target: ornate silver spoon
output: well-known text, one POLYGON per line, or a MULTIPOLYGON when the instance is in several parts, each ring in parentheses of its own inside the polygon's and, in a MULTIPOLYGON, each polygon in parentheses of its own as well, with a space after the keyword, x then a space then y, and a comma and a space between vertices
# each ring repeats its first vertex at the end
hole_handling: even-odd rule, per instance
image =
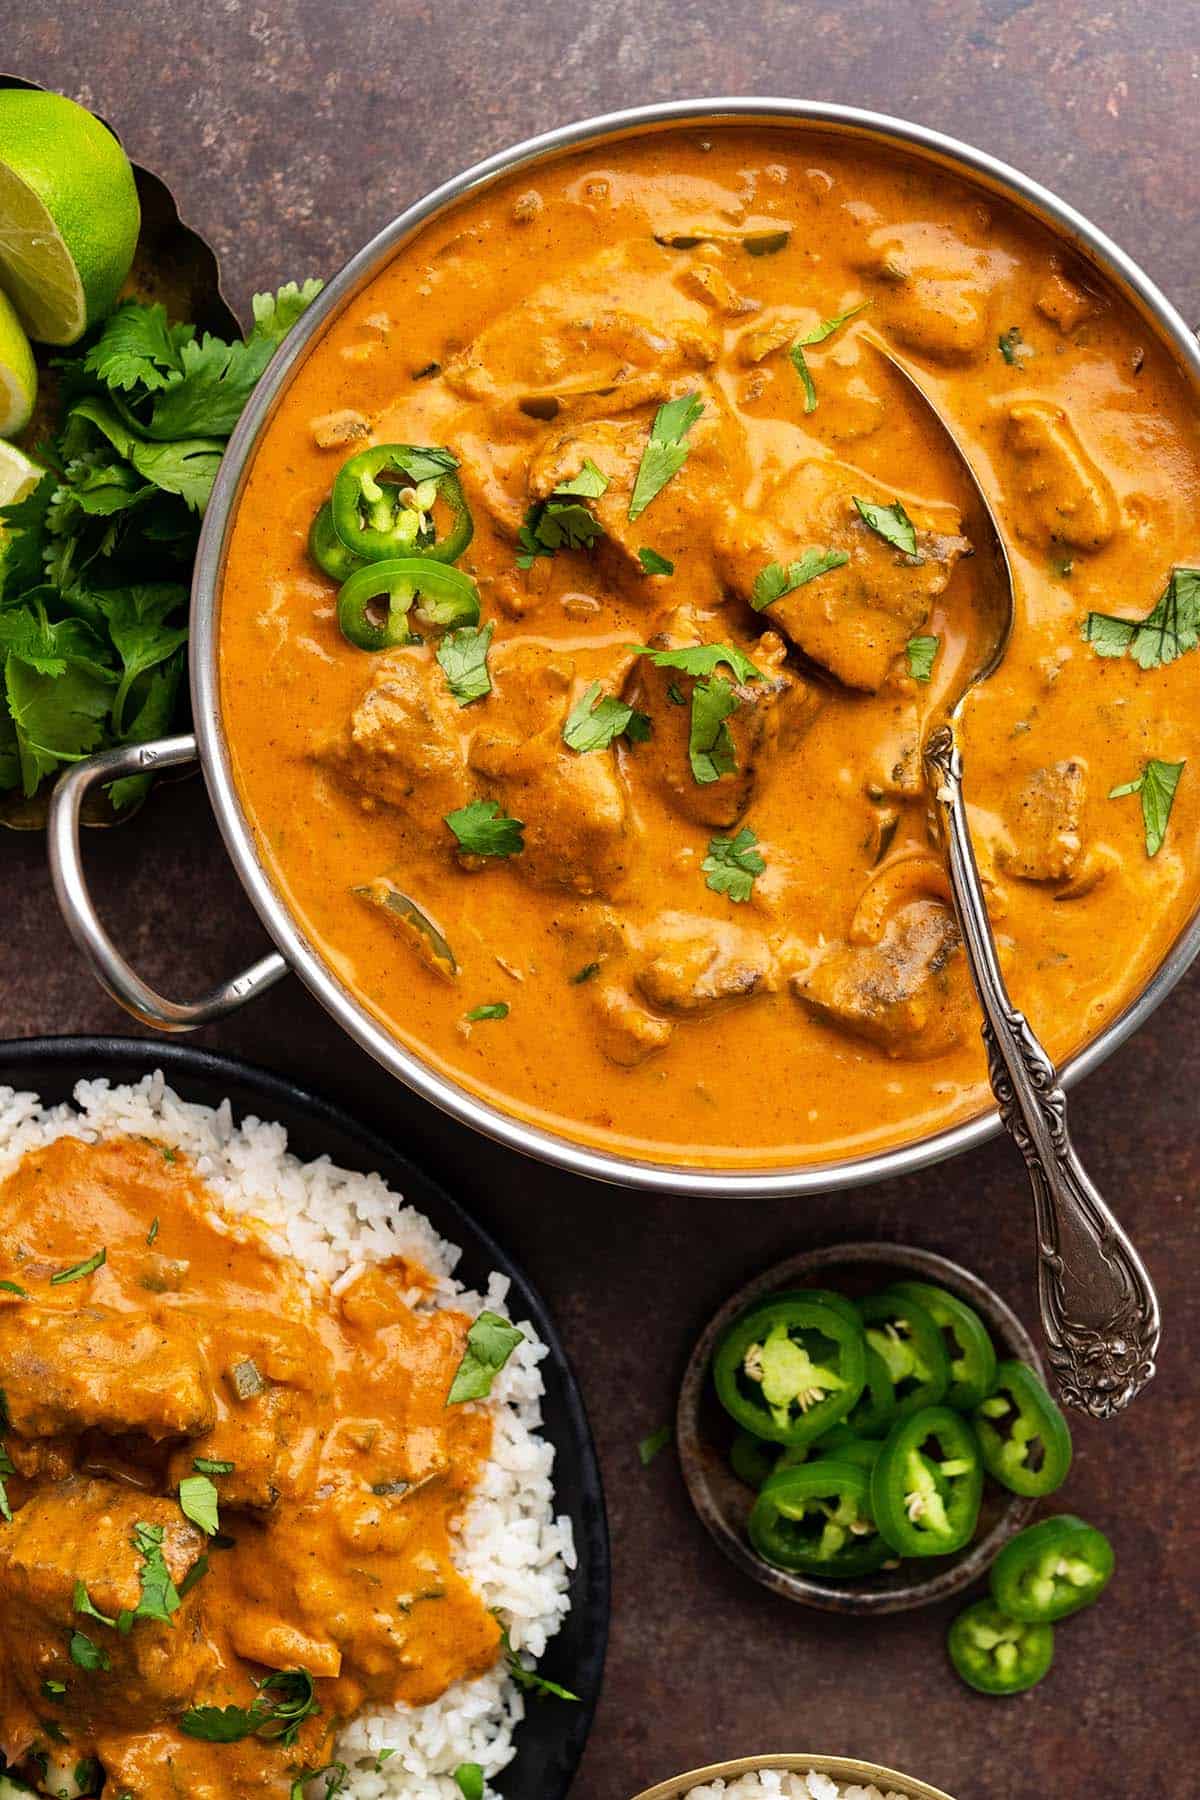
POLYGON ((922 747, 925 770, 946 853, 951 890, 971 974, 984 1015, 983 1033, 991 1084, 1002 1122, 1024 1158, 1032 1182, 1037 1236, 1040 1317, 1063 1401, 1096 1417, 1110 1417, 1126 1406, 1154 1374, 1161 1316, 1154 1287, 1137 1251, 1085 1172, 1067 1131, 1067 1099, 1054 1066, 1022 1012, 1011 1002, 1000 965, 972 843, 962 786, 963 764, 956 728, 969 691, 996 671, 1007 649, 1016 611, 1011 565, 992 508, 952 430, 907 367, 872 340, 949 444, 962 471, 971 502, 963 529, 972 542, 981 627, 979 656, 944 698, 944 711, 922 747))

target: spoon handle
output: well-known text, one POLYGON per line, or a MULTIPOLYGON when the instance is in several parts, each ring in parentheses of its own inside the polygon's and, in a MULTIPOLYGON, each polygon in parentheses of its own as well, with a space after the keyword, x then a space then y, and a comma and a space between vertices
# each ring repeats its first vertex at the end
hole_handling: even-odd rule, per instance
POLYGON ((970 970, 984 1014, 983 1034, 991 1084, 1002 1122, 1024 1158, 1032 1182, 1039 1257, 1038 1276, 1040 1311, 1050 1359, 1064 1402, 1102 1419, 1124 1408, 1154 1375, 1161 1320, 1156 1292, 1139 1255, 1087 1175, 1070 1141, 1065 1096, 1051 1060, 1007 992, 987 911, 962 792, 962 758, 952 725, 943 725, 932 733, 925 747, 926 774, 944 836, 952 892, 970 970))

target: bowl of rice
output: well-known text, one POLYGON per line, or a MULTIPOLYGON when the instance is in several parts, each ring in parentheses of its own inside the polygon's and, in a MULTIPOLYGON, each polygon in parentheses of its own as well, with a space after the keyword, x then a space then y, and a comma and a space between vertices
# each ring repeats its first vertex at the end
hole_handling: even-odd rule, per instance
MULTIPOLYGON (((339 1800, 463 1800, 463 1765, 478 1771, 481 1800, 563 1800, 587 1736, 601 1675, 608 1619, 608 1544, 598 1469, 582 1403, 564 1350, 537 1294, 495 1243, 438 1186, 339 1111, 286 1081, 229 1059, 178 1047, 109 1040, 64 1039, 0 1045, 0 1179, 63 1136, 98 1144, 115 1137, 141 1137, 192 1163, 234 1232, 243 1220, 280 1256, 300 1264, 317 1290, 336 1288, 353 1270, 399 1256, 428 1272, 431 1304, 475 1315, 488 1308, 505 1311, 525 1334, 484 1402, 492 1414, 491 1451, 461 1525, 453 1561, 503 1627, 509 1654, 476 1678, 458 1680, 429 1705, 368 1703, 341 1727, 334 1749, 339 1800), (578 1697, 565 1704, 527 1705, 528 1670, 556 1678, 578 1697)), ((324 1800, 329 1779, 308 1784, 309 1793, 324 1800)))
POLYGON ((762 1755, 720 1763, 686 1772, 646 1790, 635 1800, 951 1800, 943 1791, 901 1773, 855 1759, 796 1753, 762 1755))

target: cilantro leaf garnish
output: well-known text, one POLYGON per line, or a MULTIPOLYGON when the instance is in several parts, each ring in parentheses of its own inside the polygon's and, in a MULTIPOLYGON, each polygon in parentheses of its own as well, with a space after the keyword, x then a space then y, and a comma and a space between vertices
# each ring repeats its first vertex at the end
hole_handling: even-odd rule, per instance
POLYGON ((501 1643, 509 1674, 520 1688, 545 1697, 554 1697, 571 1702, 578 1702, 580 1697, 558 1684, 543 1677, 535 1670, 527 1667, 512 1646, 509 1631, 502 1627, 501 1634, 501 1643))
POLYGON ((136 1522, 131 1542, 144 1561, 140 1572, 141 1592, 137 1607, 130 1617, 130 1622, 140 1619, 168 1623, 181 1604, 180 1598, 163 1555, 164 1526, 136 1522))
POLYGON ((477 799, 445 816, 445 820, 458 842, 459 847, 464 853, 485 857, 503 858, 520 853, 524 848, 523 834, 524 822, 506 815, 495 800, 477 799))
POLYGON ((74 1585, 72 1606, 75 1613, 96 1619, 100 1623, 110 1628, 116 1628, 117 1622, 116 1618, 110 1618, 99 1611, 92 1602, 83 1581, 76 1580, 74 1585))
POLYGON ((567 746, 581 754, 608 748, 618 736, 627 735, 632 741, 644 741, 650 734, 650 720, 614 695, 601 696, 601 683, 594 680, 570 709, 562 729, 562 737, 567 746))
POLYGON ((640 1441, 638 1447, 639 1458, 643 1467, 648 1467, 671 1441, 673 1434, 673 1427, 669 1424, 661 1427, 640 1441))
POLYGON ((1166 587, 1150 613, 1142 620, 1129 620, 1101 613, 1089 613, 1082 629, 1082 635, 1102 657, 1120 657, 1128 653, 1143 671, 1166 665, 1200 644, 1200 569, 1178 566, 1172 570, 1166 587))
POLYGON ((295 1743, 301 1723, 308 1717, 320 1712, 312 1676, 302 1667, 277 1671, 259 1682, 259 1692, 249 1707, 192 1706, 179 1717, 178 1727, 186 1736, 213 1743, 234 1743, 253 1735, 289 1748, 295 1743))
POLYGON ((1163 844, 1176 792, 1186 761, 1170 762, 1150 758, 1136 779, 1112 788, 1108 794, 1110 799, 1136 794, 1140 794, 1147 856, 1156 856, 1163 844))
POLYGON ((569 977, 570 985, 582 985, 594 978, 599 972, 601 965, 597 960, 584 965, 569 977))
POLYGON ((215 1485, 206 1473, 198 1473, 180 1480, 178 1491, 179 1505, 185 1516, 208 1536, 215 1536, 220 1532, 218 1494, 215 1485))
POLYGON ((71 1661, 79 1668, 89 1671, 108 1671, 111 1667, 111 1661, 107 1653, 82 1631, 73 1630, 69 1639, 68 1648, 71 1661))
POLYGON ((27 1290, 12 1280, 5 1279, 0 1281, 0 1291, 10 1293, 17 1297, 28 1298, 27 1290))
POLYGON ((558 484, 554 491, 557 496, 574 496, 593 499, 601 497, 607 490, 610 484, 609 480, 590 458, 585 458, 579 474, 570 480, 558 484))
POLYGON ((870 302, 866 301, 844 313, 822 320, 818 325, 795 339, 789 349, 789 355, 803 386, 805 397, 804 412, 810 415, 818 405, 817 393, 803 348, 821 344, 851 319, 866 309, 870 302))
POLYGON ((696 683, 692 693, 689 741, 689 757, 693 778, 701 785, 711 784, 725 774, 734 772, 737 766, 735 748, 726 722, 741 704, 731 684, 721 676, 696 683))
POLYGON ((444 672, 451 693, 461 707, 487 695, 493 688, 487 661, 494 628, 493 622, 481 627, 467 626, 443 634, 435 652, 436 659, 444 672))
POLYGON ((490 1394, 495 1376, 505 1365, 516 1348, 524 1339, 524 1333, 501 1315, 485 1310, 479 1314, 468 1331, 465 1351, 454 1376, 446 1401, 447 1406, 484 1398, 490 1394))
POLYGON ((755 580, 750 599, 751 606, 757 611, 762 611, 785 595, 823 575, 849 563, 848 553, 840 551, 823 551, 809 547, 802 556, 786 565, 775 562, 766 565, 755 580))
POLYGON ((483 1770, 480 1764, 473 1762, 459 1764, 453 1773, 453 1778, 464 1800, 483 1800, 485 1785, 483 1770))
POLYGON ((504 1002, 482 1004, 468 1011, 464 1016, 467 1022, 476 1022, 492 1020, 502 1020, 508 1016, 510 1010, 508 1004, 504 1002))
POLYGON ((1000 334, 997 340, 998 350, 1005 363, 1011 366, 1016 366, 1034 354, 1033 348, 1024 342, 1020 326, 1012 326, 1006 331, 1000 334))
POLYGON ((652 548, 644 547, 638 550, 638 558, 644 574, 670 576, 674 574, 675 566, 673 562, 652 548))
POLYGON ((914 557, 918 554, 916 528, 899 499, 888 507, 854 496, 854 504, 863 520, 871 530, 903 554, 914 557))
POLYGON ((666 403, 658 409, 640 462, 628 508, 629 521, 636 520, 686 462, 690 450, 686 435, 705 409, 703 401, 693 392, 666 403))
POLYGON ((106 1249, 102 1248, 86 1260, 51 1275, 50 1285, 65 1285, 89 1276, 106 1262, 106 1249))
POLYGON ((709 841, 707 854, 701 866, 706 878, 706 886, 714 892, 727 895, 734 902, 744 902, 750 899, 754 881, 766 868, 766 861, 756 847, 758 840, 752 829, 745 825, 734 838, 715 836, 709 841))
POLYGON ((227 1475, 234 1472, 237 1465, 232 1461, 200 1457, 194 1457, 193 1462, 193 1468, 199 1473, 211 1476, 227 1475))
POLYGON ((517 558, 517 567, 528 570, 537 557, 552 557, 558 549, 590 550, 603 534, 603 528, 583 501, 601 497, 608 490, 609 481, 590 459, 585 459, 578 475, 556 487, 549 497, 531 506, 518 535, 520 553, 517 558))
POLYGON ((7 1522, 12 1523, 12 1513, 5 1483, 5 1478, 16 1474, 16 1470, 2 1442, 0 1442, 0 1517, 7 1522))
POLYGON ((911 637, 906 646, 906 662, 909 675, 918 682, 927 683, 931 680, 934 663, 940 646, 940 638, 936 635, 923 635, 911 637))
POLYGON ((746 654, 736 647, 725 643, 659 649, 643 645, 628 645, 634 654, 649 656, 655 666, 675 669, 687 674, 698 676, 710 676, 721 665, 729 666, 739 684, 762 678, 761 672, 746 654))

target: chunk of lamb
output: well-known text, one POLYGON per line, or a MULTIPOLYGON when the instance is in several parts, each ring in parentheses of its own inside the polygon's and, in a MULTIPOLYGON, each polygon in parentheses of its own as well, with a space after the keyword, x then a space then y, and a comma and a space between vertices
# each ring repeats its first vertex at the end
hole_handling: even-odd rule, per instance
MULTIPOLYGON (((101 1480, 74 1477, 58 1486, 43 1490, 18 1509, 0 1536, 0 1691, 10 1689, 45 1717, 44 1681, 57 1679, 69 1684, 69 1725, 90 1735, 105 1730, 146 1730, 177 1717, 217 1665, 216 1652, 202 1630, 199 1609, 200 1582, 182 1601, 170 1624, 139 1618, 128 1632, 116 1631, 78 1613, 74 1600, 80 1583, 96 1609, 110 1618, 137 1610, 147 1558, 135 1542, 135 1532, 144 1525, 161 1538, 159 1548, 176 1590, 200 1558, 205 1537, 183 1517, 177 1504, 101 1480), (82 1631, 109 1661, 110 1668, 90 1669, 82 1679, 69 1650, 74 1631, 82 1631)), ((21 1756, 29 1744, 5 1744, 9 1758, 21 1756)))
POLYGON ((677 379, 653 398, 665 399, 696 391, 705 408, 687 434, 688 456, 682 467, 662 488, 647 512, 631 522, 628 509, 657 408, 656 404, 631 413, 619 395, 604 401, 606 416, 579 417, 577 410, 568 414, 565 427, 550 438, 529 465, 528 492, 531 503, 540 503, 577 476, 589 459, 609 481, 603 496, 585 502, 604 533, 593 546, 598 568, 638 579, 636 593, 649 595, 638 553, 648 542, 670 559, 698 546, 710 545, 730 505, 731 473, 737 466, 741 441, 739 429, 715 391, 693 380, 677 379))
POLYGON ((1028 881, 1057 882, 1072 879, 1078 871, 1085 854, 1081 828, 1086 798, 1086 770, 1081 762, 1071 759, 1037 769, 1018 791, 1005 812, 1011 843, 999 851, 999 862, 1010 873, 1028 881))
POLYGON ((758 576, 769 563, 791 564, 813 547, 846 553, 850 561, 790 591, 764 611, 762 619, 783 632, 805 654, 847 686, 877 693, 907 641, 925 627, 933 601, 944 591, 959 559, 970 551, 953 508, 906 508, 917 530, 917 555, 902 553, 867 525, 854 503, 854 496, 887 504, 887 500, 870 492, 870 484, 827 462, 799 463, 767 494, 755 512, 734 514, 719 544, 720 566, 730 589, 749 602, 758 576))
POLYGON ((517 643, 499 648, 492 660, 495 689, 470 744, 469 763, 485 796, 497 799, 509 814, 524 821, 524 849, 510 865, 535 886, 562 887, 581 895, 608 895, 619 885, 627 862, 629 825, 626 793, 612 748, 580 753, 566 746, 561 732, 572 703, 586 690, 570 657, 550 655, 541 647, 517 643))
POLYGON ((1021 535, 1046 547, 1061 544, 1082 551, 1098 551, 1114 536, 1120 512, 1112 486, 1087 453, 1064 410, 1053 403, 1030 401, 1014 404, 1009 410, 1005 442, 1014 466, 1015 514, 1021 535))
POLYGON ((344 729, 317 749, 317 755, 371 797, 398 810, 412 829, 441 834, 443 815, 466 804, 473 795, 466 767, 462 714, 429 650, 408 647, 376 658, 369 681, 344 729))
POLYGON ((964 364, 978 357, 990 340, 990 305, 993 288, 1009 266, 1009 258, 971 241, 968 227, 919 221, 904 225, 884 224, 872 231, 856 262, 859 271, 877 284, 875 298, 891 334, 903 345, 920 354, 946 364, 964 364))
POLYGON ((28 1439, 78 1434, 93 1429, 113 1435, 138 1434, 156 1441, 200 1436, 212 1426, 215 1416, 214 1396, 200 1349, 185 1320, 120 1314, 98 1305, 84 1304, 70 1310, 47 1309, 30 1302, 18 1308, 0 1309, 0 1375, 13 1432, 28 1439))
POLYGON ((634 982, 644 998, 664 1012, 680 1016, 698 1016, 776 989, 778 978, 776 959, 765 936, 749 927, 681 913, 666 913, 642 935, 641 953, 649 958, 638 966, 634 982))
MULTIPOLYGON (((689 756, 692 696, 699 678, 656 664, 647 656, 638 657, 625 684, 625 699, 651 720, 652 737, 633 763, 635 777, 655 785, 669 805, 684 818, 703 825, 730 827, 747 811, 773 755, 798 740, 820 709, 819 690, 784 667, 788 648, 777 634, 769 630, 747 651, 762 677, 737 684, 728 665, 721 665, 714 673, 732 685, 739 705, 725 722, 734 751, 735 767, 707 784, 694 779, 689 756)), ((662 631, 650 641, 654 649, 681 649, 716 640, 711 625, 689 608, 680 608, 668 618, 662 631)))
POLYGON ((936 900, 921 897, 899 908, 876 943, 838 945, 828 950, 812 970, 792 977, 793 993, 816 1017, 882 1047, 890 1056, 916 1059, 936 1055, 960 1042, 970 1002, 969 983, 956 922, 946 907, 936 900))

